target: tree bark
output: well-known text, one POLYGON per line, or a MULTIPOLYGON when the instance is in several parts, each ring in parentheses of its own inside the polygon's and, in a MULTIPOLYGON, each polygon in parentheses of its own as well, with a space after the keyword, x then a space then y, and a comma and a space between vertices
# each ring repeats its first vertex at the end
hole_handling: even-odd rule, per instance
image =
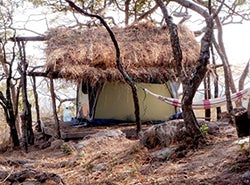
MULTIPOLYGON (((204 79, 204 89, 205 99, 210 99, 211 97, 210 82, 210 72, 207 72, 207 74, 204 79)), ((205 109, 205 119, 206 121, 210 121, 211 119, 211 109, 205 109)))
MULTIPOLYGON (((180 75, 183 86, 183 92, 184 92, 182 100, 182 104, 183 116, 188 135, 193 138, 193 142, 197 141, 196 139, 200 138, 202 135, 192 107, 192 103, 194 95, 206 73, 207 69, 206 67, 209 61, 209 49, 211 44, 213 29, 213 23, 212 19, 208 13, 207 15, 203 9, 199 9, 200 12, 205 15, 207 26, 207 31, 202 39, 202 43, 201 47, 200 56, 195 72, 191 78, 186 77, 183 73, 181 68, 182 56, 182 52, 180 47, 177 29, 170 19, 166 8, 162 1, 163 0, 155 0, 160 7, 163 13, 166 22, 169 28, 171 43, 174 56, 175 62, 177 62, 178 69, 177 69, 180 75)), ((185 5, 190 8, 191 7, 195 8, 193 4, 188 1, 181 1, 180 4, 185 5)))
POLYGON ((32 76, 33 82, 33 92, 35 100, 36 115, 37 119, 37 125, 38 123, 37 127, 37 131, 40 132, 42 131, 41 125, 40 112, 39 104, 38 99, 38 95, 36 87, 36 77, 34 76, 32 76))
POLYGON ((0 52, 0 60, 2 64, 4 70, 7 76, 6 81, 6 98, 0 90, 0 104, 3 108, 4 109, 5 117, 7 123, 10 129, 10 133, 12 141, 14 146, 20 146, 19 138, 18 137, 18 133, 16 128, 16 124, 15 109, 15 105, 13 105, 13 98, 15 98, 16 94, 15 95, 15 90, 14 86, 11 81, 12 77, 12 68, 13 62, 15 58, 15 56, 13 53, 13 57, 9 64, 10 64, 8 69, 5 52, 4 53, 1 47, 0 52))
MULTIPOLYGON (((218 76, 217 69, 215 61, 213 46, 211 46, 212 62, 215 67, 214 68, 214 72, 213 70, 214 76, 214 98, 218 98, 219 96, 219 91, 218 80, 219 80, 218 76)), ((221 107, 216 107, 216 111, 217 119, 218 121, 221 117, 221 107)))
MULTIPOLYGON (((18 146, 20 145, 18 135, 16 128, 15 122, 15 118, 12 105, 11 104, 11 99, 7 99, 8 96, 4 97, 3 93, 0 90, 0 104, 2 107, 3 108, 6 121, 10 129, 10 135, 14 146, 18 146)), ((8 92, 8 87, 7 90, 8 92)))
POLYGON ((245 67, 244 71, 243 72, 240 77, 239 84, 239 91, 243 90, 244 88, 244 83, 249 71, 249 65, 250 59, 245 67))
POLYGON ((223 31, 222 26, 220 20, 218 16, 217 17, 216 15, 215 20, 217 26, 218 34, 217 38, 218 40, 218 44, 221 51, 223 55, 222 59, 223 65, 223 66, 225 65, 226 70, 224 70, 225 74, 225 78, 228 82, 228 84, 231 89, 232 93, 235 93, 236 91, 236 89, 232 75, 232 74, 228 59, 224 45, 223 38, 223 31))
MULTIPOLYGON (((24 41, 20 41, 22 42, 17 42, 18 44, 21 61, 18 65, 18 70, 21 76, 22 93, 23 111, 21 118, 23 126, 23 129, 25 129, 23 132, 24 142, 33 145, 34 143, 34 134, 32 126, 32 120, 31 105, 28 100, 27 89, 27 78, 26 74, 28 66, 28 64, 26 60, 26 56, 25 49, 24 41)), ((27 150, 27 148, 25 148, 26 152, 27 150)), ((27 147, 26 144, 24 145, 27 147)))
POLYGON ((60 125, 56 109, 56 102, 55 98, 54 85, 53 78, 49 78, 50 80, 50 90, 52 102, 52 106, 54 119, 56 126, 57 139, 58 138, 62 137, 61 136, 60 129, 60 125))
POLYGON ((234 117, 233 117, 234 115, 232 101, 231 102, 230 86, 229 78, 228 73, 229 75, 228 68, 226 61, 225 63, 225 58, 219 47, 219 46, 215 41, 213 38, 213 44, 215 47, 223 62, 223 66, 225 82, 225 92, 227 105, 227 109, 230 115, 231 115, 231 119, 230 120, 231 124, 234 124, 234 117))
POLYGON ((125 25, 128 25, 129 21, 129 5, 131 0, 126 0, 125 3, 125 25))

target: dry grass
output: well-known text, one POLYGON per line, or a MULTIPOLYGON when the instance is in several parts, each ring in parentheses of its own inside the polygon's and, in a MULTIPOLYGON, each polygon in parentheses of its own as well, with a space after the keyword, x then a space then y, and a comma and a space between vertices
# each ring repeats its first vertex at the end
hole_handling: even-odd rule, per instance
MULTIPOLYGON (((235 129, 226 123, 214 123, 219 125, 220 129, 220 135, 216 136, 209 136, 210 140, 209 144, 196 150, 189 150, 184 158, 169 158, 164 161, 155 159, 152 154, 160 148, 147 149, 141 146, 139 140, 132 140, 128 139, 122 135, 118 137, 97 137, 97 135, 85 138, 84 140, 64 142, 63 148, 58 148, 50 147, 43 150, 31 147, 29 153, 25 153, 19 150, 11 151, 1 154, 1 161, 12 161, 25 160, 30 163, 15 166, 15 169, 20 170, 28 168, 32 170, 43 171, 50 173, 55 173, 61 177, 66 184, 71 184, 78 185, 82 184, 91 185, 107 184, 114 185, 124 185, 141 184, 145 185, 160 184, 160 185, 167 184, 231 184, 241 184, 240 177, 245 170, 248 170, 249 158, 246 164, 241 163, 241 158, 239 158, 241 154, 239 145, 235 144, 237 140, 235 129), (70 152, 66 152, 65 146, 69 149, 70 152)), ((11 169, 10 163, 0 164, 1 169, 11 169)), ((28 182, 34 179, 27 179, 28 182)), ((46 184, 54 184, 52 183, 46 182, 46 184)))
MULTIPOLYGON (((119 72, 116 68, 116 62, 115 49, 108 33, 102 26, 98 28, 92 28, 81 30, 74 30, 66 28, 61 28, 51 29, 48 34, 47 53, 47 70, 50 72, 54 72, 58 73, 68 80, 74 80, 78 78, 83 78, 86 82, 90 82, 92 84, 99 80, 121 80, 122 78, 119 72)), ((174 62, 169 35, 168 28, 164 27, 158 27, 152 23, 142 23, 137 25, 133 25, 125 28, 113 28, 116 37, 120 47, 121 53, 121 61, 128 73, 135 81, 146 82, 164 82, 168 79, 175 79, 177 75, 176 68, 176 62, 174 62)), ((184 26, 179 24, 178 29, 183 56, 183 69, 188 75, 196 62, 199 55, 199 46, 194 37, 193 33, 184 26)))

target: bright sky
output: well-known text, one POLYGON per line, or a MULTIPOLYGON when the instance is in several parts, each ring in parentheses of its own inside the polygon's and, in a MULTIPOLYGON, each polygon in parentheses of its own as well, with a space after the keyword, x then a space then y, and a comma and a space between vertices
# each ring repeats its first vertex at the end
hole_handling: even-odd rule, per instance
MULTIPOLYGON (((239 66, 241 68, 236 68, 240 71, 243 70, 245 65, 250 58, 249 46, 250 40, 250 35, 249 37, 250 29, 250 22, 247 22, 243 24, 228 25, 224 27, 224 34, 223 36, 227 54, 229 59, 230 64, 239 66)), ((29 29, 42 34, 50 27, 56 27, 65 22, 65 15, 63 14, 59 16, 55 14, 47 13, 46 15, 42 15, 40 12, 45 13, 49 10, 41 8, 35 9, 31 7, 25 7, 25 10, 19 10, 15 19, 19 26, 17 27, 21 28, 25 23, 25 28, 29 29), (52 22, 45 22, 45 17, 49 20, 55 20, 52 22)), ((41 57, 41 50, 39 47, 39 43, 34 43, 36 44, 29 43, 28 54, 37 57, 36 61, 39 61, 39 57, 41 57)), ((25 31, 25 32, 19 30, 17 36, 31 36, 35 35, 34 33, 25 31)), ((197 23, 191 23, 195 26, 202 27, 197 23)), ((71 24, 75 22, 73 21, 71 24)))
MULTIPOLYGON (((246 64, 250 57, 249 47, 250 39, 249 32, 250 34, 250 22, 245 22, 244 24, 240 24, 228 25, 224 27, 224 33, 223 38, 230 64, 239 65, 246 64)), ((56 21, 46 23, 44 20, 45 15, 40 15, 39 16, 40 12, 46 13, 44 12, 48 11, 41 8, 35 9, 31 7, 26 7, 25 10, 19 10, 15 20, 19 23, 19 27, 23 27, 24 23, 27 29, 33 30, 37 32, 42 34, 47 30, 48 26, 53 27, 60 25, 60 22, 65 22, 64 15, 60 16, 56 16, 56 14, 47 13, 46 18, 51 19, 56 17, 56 21), (32 16, 28 16, 27 13, 30 15, 32 16), (29 22, 26 20, 29 19, 29 22)), ((19 31, 19 36, 30 36, 35 34, 31 32, 23 32, 19 31)), ((194 24, 194 22, 189 25, 194 24)))
POLYGON ((230 64, 237 65, 239 65, 246 64, 250 58, 250 34, 249 36, 250 30, 250 22, 245 22, 244 24, 230 25, 225 26, 224 29, 224 42, 226 49, 226 51, 230 61, 230 64))

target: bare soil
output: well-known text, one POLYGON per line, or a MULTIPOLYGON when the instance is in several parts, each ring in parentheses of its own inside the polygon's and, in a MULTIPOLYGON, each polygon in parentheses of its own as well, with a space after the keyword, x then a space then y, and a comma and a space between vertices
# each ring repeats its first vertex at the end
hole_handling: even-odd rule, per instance
POLYGON ((172 184, 176 185, 187 184, 194 184, 207 185, 211 184, 222 185, 226 185, 230 184, 235 185, 246 184, 249 182, 243 180, 242 175, 250 169, 250 157, 247 151, 248 143, 242 146, 237 143, 239 140, 236 133, 236 129, 226 122, 215 122, 219 127, 219 133, 215 135, 208 135, 205 144, 195 149, 182 149, 184 155, 178 155, 168 156, 164 159, 159 159, 152 156, 154 152, 161 149, 160 147, 149 149, 141 145, 139 140, 131 136, 134 131, 129 127, 113 127, 105 128, 104 130, 120 129, 129 136, 121 135, 98 137, 89 137, 79 140, 62 141, 44 137, 41 133, 36 133, 37 140, 35 145, 29 147, 29 153, 24 152, 22 148, 14 149, 9 149, 1 154, 0 159, 0 184, 21 184, 25 185, 38 184, 47 184, 102 185, 151 185, 156 184, 161 185, 172 184), (18 173, 23 174, 23 178, 14 178, 18 173), (41 180, 41 174, 43 171, 47 176, 41 180), (15 180, 11 182, 10 177, 15 180))

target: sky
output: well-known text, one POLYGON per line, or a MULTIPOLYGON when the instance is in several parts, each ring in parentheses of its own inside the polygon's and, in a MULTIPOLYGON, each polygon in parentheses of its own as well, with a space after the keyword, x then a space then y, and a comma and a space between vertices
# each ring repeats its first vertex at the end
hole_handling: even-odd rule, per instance
MULTIPOLYGON (((228 25, 223 27, 224 34, 223 37, 226 50, 231 65, 238 65, 242 66, 242 65, 247 63, 250 58, 249 46, 250 40, 250 35, 249 37, 250 29, 250 22, 245 22, 242 24, 238 24, 228 25)), ((46 9, 40 8, 35 9, 26 5, 25 9, 19 9, 16 15, 15 19, 17 27, 22 28, 24 24, 26 29, 33 30, 41 34, 44 34, 48 28, 59 26, 61 22, 65 22, 64 16, 66 15, 62 15, 49 12, 46 9), (54 20, 46 22, 45 19, 46 18, 49 20, 54 20), (41 12, 47 15, 40 15, 40 11, 41 12)), ((27 31, 22 31, 18 31, 18 36, 29 36, 36 35, 35 33, 27 31)), ((191 30, 195 30, 195 27, 199 26, 198 23, 196 24, 189 22, 187 22, 188 28, 189 26, 191 30)))
MULTIPOLYGON (((240 24, 228 25, 223 27, 223 38, 226 50, 230 65, 237 66, 234 70, 238 70, 239 75, 243 70, 250 57, 249 47, 250 39, 249 32, 250 34, 250 22, 245 22, 244 24, 240 24)), ((19 9, 15 17, 16 27, 21 28, 25 25, 25 28, 39 33, 40 34, 44 34, 48 28, 56 27, 65 22, 65 14, 52 13, 47 10, 48 9, 40 8, 35 9, 30 6, 26 6, 25 9, 19 9), (48 21, 45 21, 45 17, 48 21), (50 22, 49 20, 54 20, 50 22)), ((28 52, 35 60, 39 60, 39 57, 44 57, 41 51, 41 46, 37 43, 29 43, 27 48, 28 52)), ((37 34, 29 31, 24 31, 18 30, 18 36, 33 36, 37 34)), ((197 25, 201 29, 201 25, 187 21, 187 25, 192 30, 196 30, 197 25)))
POLYGON ((230 63, 236 65, 240 65, 245 64, 249 61, 250 57, 250 46, 249 48, 250 42, 250 34, 249 36, 250 30, 250 22, 245 22, 244 24, 230 25, 225 26, 224 29, 224 42, 226 49, 227 54, 230 60, 230 63))

